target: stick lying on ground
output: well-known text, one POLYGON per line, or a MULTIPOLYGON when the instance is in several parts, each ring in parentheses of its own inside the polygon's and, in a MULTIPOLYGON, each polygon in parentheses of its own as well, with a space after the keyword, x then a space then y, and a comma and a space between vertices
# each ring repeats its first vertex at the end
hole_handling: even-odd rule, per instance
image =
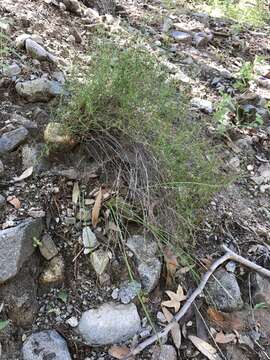
POLYGON ((162 330, 154 335, 150 337, 141 343, 128 354, 124 359, 127 359, 138 354, 144 349, 155 342, 161 338, 166 336, 174 326, 175 322, 178 322, 186 313, 196 298, 201 294, 209 279, 218 267, 228 260, 232 260, 252 269, 258 272, 262 275, 270 278, 270 271, 246 259, 230 250, 227 246, 223 245, 223 249, 227 252, 223 256, 214 262, 209 269, 203 276, 201 281, 199 285, 187 300, 184 305, 181 309, 174 317, 170 323, 162 330))

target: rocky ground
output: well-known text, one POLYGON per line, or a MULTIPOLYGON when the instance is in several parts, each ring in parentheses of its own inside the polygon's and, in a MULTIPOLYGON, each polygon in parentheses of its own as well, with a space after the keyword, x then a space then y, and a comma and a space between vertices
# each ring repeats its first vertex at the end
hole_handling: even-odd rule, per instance
MULTIPOLYGON (((162 300, 167 300, 164 283, 166 266, 154 240, 136 227, 124 241, 125 252, 120 252, 115 245, 117 228, 110 221, 104 209, 102 224, 95 224, 99 207, 115 195, 109 184, 102 189, 102 166, 80 146, 73 147, 70 140, 60 134, 54 116, 60 97, 65 95, 65 83, 72 72, 72 64, 80 64, 82 71, 89 63, 92 41, 102 32, 119 39, 126 34, 136 35, 166 66, 170 75, 189 92, 190 100, 189 111, 191 116, 205 123, 208 135, 221 145, 224 168, 237 175, 231 185, 217 194, 205 210, 203 224, 197 234, 194 256, 205 267, 220 254, 220 245, 225 243, 247 258, 269 269, 269 243, 270 217, 269 200, 270 178, 269 149, 270 125, 268 107, 270 96, 270 40, 268 28, 235 30, 235 24, 229 20, 212 18, 206 14, 180 10, 169 11, 159 2, 122 2, 115 17, 109 15, 99 16, 98 12, 79 1, 33 0, 2 0, 0 6, 0 30, 5 36, 1 41, 1 50, 0 99, 0 346, 2 359, 76 359, 83 360, 120 358, 119 352, 133 347, 155 332, 153 326, 158 330, 165 326, 168 319, 161 307, 162 300), (220 135, 217 123, 213 123, 213 117, 223 93, 230 94, 241 111, 243 122, 260 126, 235 126, 230 128, 229 135, 220 135), (255 55, 263 57, 264 63, 259 62, 254 70, 255 76, 244 90, 235 89, 236 75, 244 61, 253 61, 255 55), (137 276, 131 281, 124 254, 128 257, 137 276), (48 155, 49 144, 59 145, 61 150, 48 155), (112 344, 121 344, 121 348, 111 348, 112 344), (147 313, 142 305, 147 304, 147 313), (143 288, 144 299, 140 295, 143 288)), ((181 323, 182 341, 168 337, 162 346, 151 346, 136 357, 140 359, 269 359, 270 355, 270 281, 230 261, 215 273, 215 279, 209 282, 204 294, 181 323), (190 335, 211 343, 212 348, 197 343, 190 335)), ((181 284, 175 306, 185 299, 179 295, 182 288, 188 295, 196 285, 191 282, 190 269, 180 265, 176 273, 177 284, 181 284)))

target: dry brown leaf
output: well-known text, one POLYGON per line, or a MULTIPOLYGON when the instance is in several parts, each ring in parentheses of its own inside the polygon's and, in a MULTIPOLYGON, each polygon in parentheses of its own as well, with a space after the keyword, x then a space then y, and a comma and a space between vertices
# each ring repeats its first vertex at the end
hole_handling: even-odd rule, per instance
POLYGON ((8 196, 7 201, 13 206, 17 209, 19 209, 21 206, 20 200, 15 196, 8 196))
POLYGON ((79 199, 80 193, 79 185, 78 182, 75 182, 73 187, 72 196, 72 202, 76 205, 79 199))
POLYGON ((31 176, 33 172, 33 166, 30 167, 23 172, 19 177, 14 177, 13 180, 14 182, 18 182, 23 180, 31 176))
POLYGON ((221 360, 221 357, 217 354, 217 350, 211 345, 205 341, 195 336, 191 335, 188 338, 199 351, 210 360, 221 360))
MULTIPOLYGON (((177 322, 175 322, 175 323, 172 329, 171 328, 171 333, 173 341, 176 347, 177 348, 179 349, 181 345, 182 336, 179 323, 177 322)), ((162 311, 168 323, 172 321, 174 316, 171 314, 169 310, 164 307, 162 307, 162 311)))
POLYGON ((166 287, 168 287, 172 286, 177 268, 179 265, 177 261, 177 257, 169 248, 165 248, 164 251, 164 258, 166 266, 167 271, 166 282, 166 287))
POLYGON ((232 342, 234 342, 236 339, 236 335, 232 333, 230 334, 225 334, 222 332, 220 332, 216 334, 215 338, 215 342, 222 344, 226 344, 232 342))
POLYGON ((94 206, 92 212, 92 224, 94 228, 97 226, 99 220, 99 216, 102 202, 103 195, 102 192, 102 188, 100 188, 96 198, 94 206))
POLYGON ((119 346, 113 345, 113 347, 112 345, 108 351, 109 355, 117 359, 123 359, 129 352, 130 351, 128 347, 126 346, 119 346))
POLYGON ((207 313, 211 320, 219 323, 220 322, 224 322, 225 319, 224 318, 223 313, 217 310, 212 307, 209 307, 207 311, 207 313))
POLYGON ((164 301, 160 304, 163 306, 168 307, 173 307, 175 310, 176 313, 180 308, 180 305, 181 301, 185 300, 186 298, 185 294, 184 296, 183 288, 179 285, 176 293, 175 293, 171 291, 170 290, 166 291, 166 293, 170 299, 170 300, 164 301))

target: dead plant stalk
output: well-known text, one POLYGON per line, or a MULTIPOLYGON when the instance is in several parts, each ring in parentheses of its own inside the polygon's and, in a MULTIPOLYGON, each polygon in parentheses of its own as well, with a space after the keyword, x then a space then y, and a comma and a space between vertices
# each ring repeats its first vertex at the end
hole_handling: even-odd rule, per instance
POLYGON ((198 287, 194 291, 185 303, 181 310, 177 313, 169 324, 161 331, 150 337, 141 343, 128 354, 124 359, 125 360, 129 358, 138 354, 147 347, 160 339, 166 336, 171 330, 176 322, 179 322, 181 318, 185 315, 188 310, 197 297, 201 294, 207 283, 209 279, 216 269, 228 260, 232 260, 241 264, 255 271, 256 271, 262 275, 270 278, 270 271, 253 262, 250 261, 230 250, 227 246, 223 245, 223 249, 227 252, 223 256, 215 261, 204 275, 198 287))

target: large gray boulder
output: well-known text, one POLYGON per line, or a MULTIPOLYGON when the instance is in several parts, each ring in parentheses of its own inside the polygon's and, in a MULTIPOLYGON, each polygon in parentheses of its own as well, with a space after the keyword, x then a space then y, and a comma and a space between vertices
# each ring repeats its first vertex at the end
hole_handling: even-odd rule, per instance
POLYGON ((219 310, 227 312, 232 312, 241 309, 243 306, 243 301, 241 295, 240 289, 236 278, 234 274, 228 272, 223 269, 219 269, 221 270, 216 271, 210 281, 207 285, 205 291, 207 301, 209 305, 214 306, 219 310))
POLYGON ((30 102, 38 102, 36 101, 46 102, 50 100, 51 98, 62 95, 64 93, 62 85, 59 82, 45 78, 37 78, 37 79, 20 82, 16 83, 16 90, 18 94, 30 102))
POLYGON ((98 308, 89 310, 83 313, 78 326, 78 330, 81 335, 87 344, 94 346, 105 345, 117 343, 130 339, 139 331, 141 326, 140 319, 136 306, 132 303, 127 305, 110 303, 106 303, 98 308))
POLYGON ((43 224, 41 219, 34 219, 30 218, 23 221, 15 227, 6 229, 0 231, 0 284, 15 276, 18 272, 22 266, 25 261, 32 255, 35 249, 33 245, 33 239, 35 238, 40 239, 43 228, 43 224))
POLYGON ((25 47, 27 52, 31 57, 42 61, 43 60, 48 60, 54 62, 55 60, 54 56, 51 54, 42 46, 30 38, 27 38, 25 42, 25 47))
POLYGON ((28 338, 24 343, 22 351, 23 355, 23 360, 43 360, 47 359, 60 360, 72 360, 66 342, 63 337, 59 335, 59 333, 54 330, 46 330, 40 332, 34 333, 28 337, 28 338))
POLYGON ((0 154, 4 154, 6 153, 14 150, 28 138, 29 133, 27 129, 21 126, 21 127, 3 134, 0 138, 0 154))

